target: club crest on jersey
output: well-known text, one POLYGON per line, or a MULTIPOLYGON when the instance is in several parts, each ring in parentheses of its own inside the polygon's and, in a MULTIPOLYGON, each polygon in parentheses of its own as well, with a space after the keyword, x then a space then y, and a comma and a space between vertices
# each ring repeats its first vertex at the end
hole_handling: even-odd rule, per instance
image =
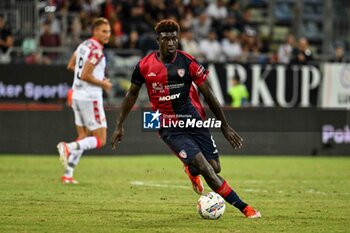
POLYGON ((182 69, 178 69, 177 72, 180 77, 183 77, 185 74, 185 69, 181 68, 182 69))
POLYGON ((98 61, 94 55, 90 60, 90 63, 94 64, 95 66, 97 62, 98 61))
POLYGON ((185 150, 181 150, 179 153, 179 155, 180 157, 185 159, 186 157, 187 159, 187 154, 185 150))

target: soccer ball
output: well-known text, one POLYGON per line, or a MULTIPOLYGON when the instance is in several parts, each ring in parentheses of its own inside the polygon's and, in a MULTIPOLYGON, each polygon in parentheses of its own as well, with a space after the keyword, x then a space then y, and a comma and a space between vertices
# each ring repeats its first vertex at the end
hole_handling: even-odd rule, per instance
POLYGON ((225 202, 223 198, 218 194, 214 192, 210 192, 205 195, 203 195, 198 199, 197 206, 198 213, 204 218, 207 219, 217 219, 221 217, 224 213, 225 209, 225 202))

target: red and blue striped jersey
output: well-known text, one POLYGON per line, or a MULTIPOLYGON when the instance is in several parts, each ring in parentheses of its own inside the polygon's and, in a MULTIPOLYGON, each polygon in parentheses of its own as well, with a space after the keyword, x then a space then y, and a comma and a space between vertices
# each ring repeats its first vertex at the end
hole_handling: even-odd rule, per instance
POLYGON ((181 118, 190 118, 205 119, 205 113, 203 109, 196 89, 194 85, 200 86, 207 79, 208 71, 196 61, 194 57, 178 49, 174 60, 167 64, 160 61, 159 52, 154 52, 144 57, 135 67, 132 77, 132 83, 138 85, 145 83, 151 104, 154 111, 159 110, 163 118, 165 117, 174 119, 181 118))

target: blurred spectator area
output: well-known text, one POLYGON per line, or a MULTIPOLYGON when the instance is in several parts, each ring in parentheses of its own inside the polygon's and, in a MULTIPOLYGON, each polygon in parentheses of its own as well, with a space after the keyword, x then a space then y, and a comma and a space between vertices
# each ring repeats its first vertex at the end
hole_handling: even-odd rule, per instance
MULTIPOLYGON (((89 37, 91 33, 90 25, 94 18, 103 16, 109 19, 112 27, 112 35, 106 51, 107 58, 114 74, 122 66, 133 63, 139 58, 157 47, 153 30, 156 22, 165 18, 172 18, 177 20, 185 34, 181 37, 184 44, 181 49, 188 48, 190 52, 195 54, 201 62, 253 62, 264 63, 279 62, 278 50, 285 41, 287 35, 293 35, 297 41, 301 38, 306 38, 313 55, 313 60, 324 61, 333 60, 340 46, 343 51, 344 61, 348 61, 350 46, 350 0, 336 0, 332 1, 324 0, 7 0, 0 2, 0 14, 5 17, 8 25, 11 29, 15 40, 11 58, 11 63, 44 64, 66 64, 71 54, 79 43, 89 37), (211 57, 204 53, 211 51, 201 47, 208 40, 209 33, 215 34, 215 47, 219 55, 211 57), (192 50, 198 47, 198 51, 196 55, 192 50)), ((291 49, 297 49, 297 43, 290 45, 291 49)), ((291 57, 285 61, 294 61, 291 57)))

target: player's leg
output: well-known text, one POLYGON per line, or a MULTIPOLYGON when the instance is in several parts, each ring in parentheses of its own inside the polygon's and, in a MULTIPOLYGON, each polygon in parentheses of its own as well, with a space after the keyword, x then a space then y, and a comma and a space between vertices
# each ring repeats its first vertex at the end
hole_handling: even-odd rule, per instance
POLYGON ((106 128, 104 127, 102 128, 96 129, 91 131, 91 136, 86 137, 82 139, 80 139, 75 142, 73 142, 67 143, 67 146, 70 151, 75 150, 80 150, 78 149, 85 150, 98 149, 105 145, 106 141, 106 128))
MULTIPOLYGON (((63 183, 77 183, 77 181, 73 179, 73 175, 76 167, 78 164, 83 153, 83 150, 81 149, 77 149, 79 150, 74 150, 70 151, 70 155, 69 156, 68 161, 64 174, 61 179, 63 183)), ((78 136, 77 140, 80 140, 85 138, 88 136, 89 132, 86 127, 78 126, 76 126, 76 128, 78 136)))
MULTIPOLYGON (((212 166, 214 170, 217 174, 221 171, 221 167, 219 158, 218 153, 214 139, 210 133, 208 129, 201 128, 196 128, 189 131, 189 135, 192 139, 198 146, 200 150, 203 154, 207 160, 212 166)), ((190 164, 188 166, 191 173, 197 175, 201 174, 199 170, 194 166, 190 164)))
POLYGON ((193 189, 197 194, 201 194, 204 192, 204 188, 203 183, 199 175, 199 171, 193 166, 189 164, 189 160, 199 152, 200 152, 200 149, 191 138, 185 133, 177 131, 173 129, 160 129, 159 133, 162 139, 169 147, 179 159, 183 162, 184 166, 184 171, 188 176, 192 184, 193 189))
POLYGON ((224 178, 223 178, 217 174, 221 172, 221 166, 219 157, 218 152, 215 141, 213 137, 207 129, 197 129, 193 131, 192 130, 191 135, 201 149, 201 153, 195 156, 195 158, 190 162, 198 169, 205 179, 207 183, 214 191, 218 193, 229 203, 235 206, 241 211, 248 217, 259 217, 261 213, 259 213, 242 201, 237 194, 227 183, 224 178), (246 213, 248 209, 253 211, 249 211, 248 216, 246 213))
POLYGON ((92 136, 99 139, 99 147, 101 147, 105 146, 107 138, 107 129, 106 127, 102 127, 102 128, 97 129, 93 131, 92 132, 92 136))
POLYGON ((60 156, 63 160, 68 175, 73 173, 75 167, 79 161, 82 154, 84 150, 89 150, 102 147, 106 142, 106 129, 107 125, 104 111, 102 101, 89 101, 73 100, 73 105, 72 105, 74 112, 78 135, 79 136, 77 141, 67 143, 63 142, 59 143, 57 147, 59 151, 60 156), (68 162, 70 164, 68 167, 68 162), (71 160, 68 159, 71 157, 71 160))
POLYGON ((213 168, 219 179, 223 182, 224 182, 224 179, 219 175, 218 175, 221 171, 221 166, 220 162, 219 157, 215 159, 207 159, 207 160, 209 163, 213 168))
POLYGON ((254 218, 261 217, 260 213, 241 200, 237 194, 227 183, 223 178, 217 175, 213 167, 207 160, 201 152, 200 152, 191 160, 190 164, 191 164, 198 169, 206 181, 210 188, 220 195, 230 204, 237 208, 249 218, 254 218))
POLYGON ((221 166, 219 158, 220 157, 213 159, 207 159, 209 163, 213 168, 216 174, 219 174, 221 171, 221 166))
POLYGON ((75 169, 79 162, 84 150, 99 148, 105 145, 106 141, 106 129, 105 127, 94 130, 90 132, 83 127, 77 127, 77 129, 80 133, 79 134, 79 138, 76 142, 72 142, 65 145, 69 148, 70 154, 64 175, 62 178, 62 183, 79 183, 73 179, 73 174, 75 169))
POLYGON ((107 126, 106 121, 105 112, 104 112, 102 100, 97 100, 95 101, 79 101, 79 109, 81 113, 82 119, 83 117, 84 126, 91 132, 91 136, 88 136, 75 142, 71 142, 66 144, 69 151, 77 150, 80 149, 85 150, 89 150, 97 148, 100 148, 106 144, 106 130, 107 126))
POLYGON ((198 128, 191 131, 191 137, 195 140, 199 147, 200 147, 201 151, 208 162, 212 167, 220 180, 224 183, 224 179, 220 176, 218 175, 221 171, 221 166, 218 152, 215 141, 209 130, 204 128, 198 128))
MULTIPOLYGON (((74 115, 75 123, 78 135, 78 138, 83 138, 86 136, 87 132, 86 128, 84 126, 84 121, 82 113, 83 113, 81 109, 84 109, 85 106, 81 106, 81 102, 73 98, 72 103, 72 107, 74 115)), ((68 161, 69 157, 73 149, 69 149, 66 142, 61 142, 57 144, 57 149, 59 153, 61 162, 65 169, 66 167, 67 169, 68 161)))
POLYGON ((66 142, 66 146, 69 152, 76 150, 84 150, 98 149, 105 145, 106 143, 106 127, 102 127, 94 130, 91 130, 91 135, 73 142, 67 143, 66 142))

